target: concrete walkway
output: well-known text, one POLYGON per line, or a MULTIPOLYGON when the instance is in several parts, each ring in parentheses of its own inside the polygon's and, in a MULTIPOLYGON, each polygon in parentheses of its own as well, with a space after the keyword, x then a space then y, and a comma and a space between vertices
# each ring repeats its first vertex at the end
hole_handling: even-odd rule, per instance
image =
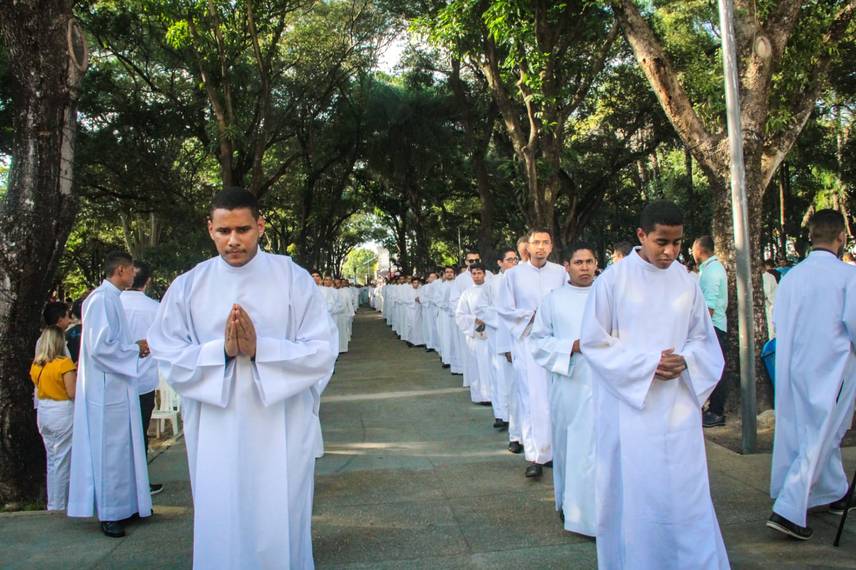
MULTIPOLYGON (((524 460, 505 451, 505 436, 493 430, 491 409, 471 404, 459 378, 442 369, 436 356, 398 341, 376 313, 361 311, 355 324, 350 353, 342 355, 321 407, 327 455, 318 462, 313 533, 318 568, 443 569, 596 568, 595 545, 588 539, 563 532, 553 506, 550 471, 541 482, 523 479, 524 460)), ((179 441, 151 463, 152 480, 165 483, 167 490, 154 498, 156 516, 130 527, 127 538, 115 541, 101 536, 94 521, 78 521, 47 513, 0 514, 0 568, 189 568, 192 549, 192 510, 183 444, 179 441)), ((856 515, 837 550, 830 545, 839 519, 825 512, 809 516, 816 535, 807 543, 797 543, 764 528, 771 502, 767 496, 770 455, 741 456, 714 444, 707 445, 714 500, 733 568, 856 568, 856 515)), ((856 467, 856 448, 844 450, 849 473, 856 467)))

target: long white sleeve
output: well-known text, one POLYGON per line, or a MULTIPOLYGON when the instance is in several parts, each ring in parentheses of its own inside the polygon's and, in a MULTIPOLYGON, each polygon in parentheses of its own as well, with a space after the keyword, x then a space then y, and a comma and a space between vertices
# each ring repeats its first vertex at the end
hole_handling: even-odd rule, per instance
POLYGON ((571 353, 573 345, 576 339, 562 337, 555 325, 555 310, 562 310, 554 306, 555 296, 548 295, 537 310, 534 325, 529 340, 533 358, 537 364, 543 367, 549 372, 566 376, 570 376, 572 367, 572 360, 571 353))

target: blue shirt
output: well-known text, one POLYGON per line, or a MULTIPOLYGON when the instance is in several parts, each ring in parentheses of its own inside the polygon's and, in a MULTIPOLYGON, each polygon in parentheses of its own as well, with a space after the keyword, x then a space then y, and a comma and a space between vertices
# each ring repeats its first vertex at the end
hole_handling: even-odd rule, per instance
POLYGON ((727 322, 726 313, 728 302, 728 296, 727 277, 725 269, 721 262, 714 255, 699 265, 699 284, 708 308, 713 311, 711 318, 715 327, 723 332, 727 332, 727 322))

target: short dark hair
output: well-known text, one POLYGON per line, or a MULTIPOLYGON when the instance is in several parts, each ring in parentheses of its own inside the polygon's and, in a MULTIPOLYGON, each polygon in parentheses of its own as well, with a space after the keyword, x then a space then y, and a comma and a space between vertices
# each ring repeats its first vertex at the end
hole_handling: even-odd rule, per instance
POLYGON ((544 227, 534 227, 528 232, 527 237, 527 242, 535 233, 544 233, 549 234, 551 242, 553 239, 552 230, 548 228, 544 227))
POLYGON ((131 289, 142 289, 152 276, 152 267, 146 262, 138 260, 134 262, 135 272, 134 280, 131 289))
POLYGON ((567 258, 568 260, 572 259, 574 255, 577 251, 586 250, 590 251, 594 257, 598 257, 594 246, 587 242, 583 241, 577 241, 570 245, 568 249, 567 258))
POLYGON ((84 296, 72 302, 71 309, 71 314, 78 319, 82 319, 82 306, 85 300, 86 296, 84 296))
POLYGON ((252 215, 254 219, 258 219, 260 212, 258 201, 255 195, 245 189, 238 187, 230 187, 222 190, 215 195, 212 202, 209 215, 213 215, 214 210, 219 209, 232 210, 245 208, 250 209, 252 215))
POLYGON ((480 252, 476 249, 470 248, 465 251, 465 257, 468 255, 474 255, 472 254, 479 255, 480 258, 480 252))
POLYGON ((133 259, 131 255, 123 251, 113 251, 106 255, 103 268, 106 276, 108 277, 112 276, 119 267, 126 266, 133 266, 133 259))
POLYGON ((55 301, 57 302, 49 302, 44 309, 42 315, 46 326, 55 326, 61 318, 65 317, 69 313, 69 308, 67 304, 63 302, 55 301))
POLYGON ((450 269, 457 274, 457 270, 458 271, 456 267, 449 265, 443 267, 443 272, 444 272, 448 269, 450 269))
POLYGON ((421 283, 422 281, 422 279, 421 278, 417 276, 412 276, 410 280, 412 282, 416 281, 421 283))
POLYGON ((504 260, 505 256, 508 252, 512 252, 516 257, 517 253, 517 249, 510 247, 504 247, 497 250, 497 260, 502 261, 504 260))
POLYGON ((845 228, 845 220, 843 215, 838 211, 831 209, 824 209, 816 212, 809 220, 809 225, 810 239, 812 243, 829 243, 834 241, 845 228))
POLYGON ((517 239, 516 245, 520 245, 522 243, 528 243, 529 235, 528 233, 517 239))
POLYGON ((649 203, 642 211, 640 217, 640 227, 646 234, 654 231, 657 225, 672 226, 682 226, 684 223, 683 213, 679 207, 671 201, 665 200, 657 200, 649 203))
POLYGON ((321 276, 321 272, 314 268, 309 271, 310 275, 317 275, 321 276))
POLYGON ((473 270, 481 270, 482 272, 486 272, 486 270, 485 265, 480 262, 479 262, 471 264, 469 269, 472 273, 473 270))
POLYGON ((426 278, 433 274, 434 275, 438 277, 439 277, 439 273, 436 271, 431 271, 426 274, 426 278))
POLYGON ((633 246, 630 242, 621 240, 623 241, 616 242, 613 246, 613 252, 619 252, 626 257, 632 252, 633 246))
POLYGON ((715 250, 715 244, 713 238, 709 235, 705 235, 698 237, 695 241, 701 249, 708 253, 713 254, 715 250))

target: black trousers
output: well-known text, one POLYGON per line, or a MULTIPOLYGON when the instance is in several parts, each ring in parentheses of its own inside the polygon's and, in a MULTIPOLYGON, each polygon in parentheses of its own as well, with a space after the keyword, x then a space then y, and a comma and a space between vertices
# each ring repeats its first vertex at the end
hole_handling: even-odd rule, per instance
MULTIPOLYGON (((716 387, 710 396, 708 410, 711 413, 718 415, 724 415, 724 409, 728 394, 729 387, 724 367, 722 375, 716 387)), ((727 333, 715 327, 714 327, 724 358, 726 354, 726 345, 727 333)))
POLYGON ((155 392, 154 390, 150 392, 139 396, 142 421, 143 433, 146 454, 148 451, 148 429, 155 403, 155 392))

